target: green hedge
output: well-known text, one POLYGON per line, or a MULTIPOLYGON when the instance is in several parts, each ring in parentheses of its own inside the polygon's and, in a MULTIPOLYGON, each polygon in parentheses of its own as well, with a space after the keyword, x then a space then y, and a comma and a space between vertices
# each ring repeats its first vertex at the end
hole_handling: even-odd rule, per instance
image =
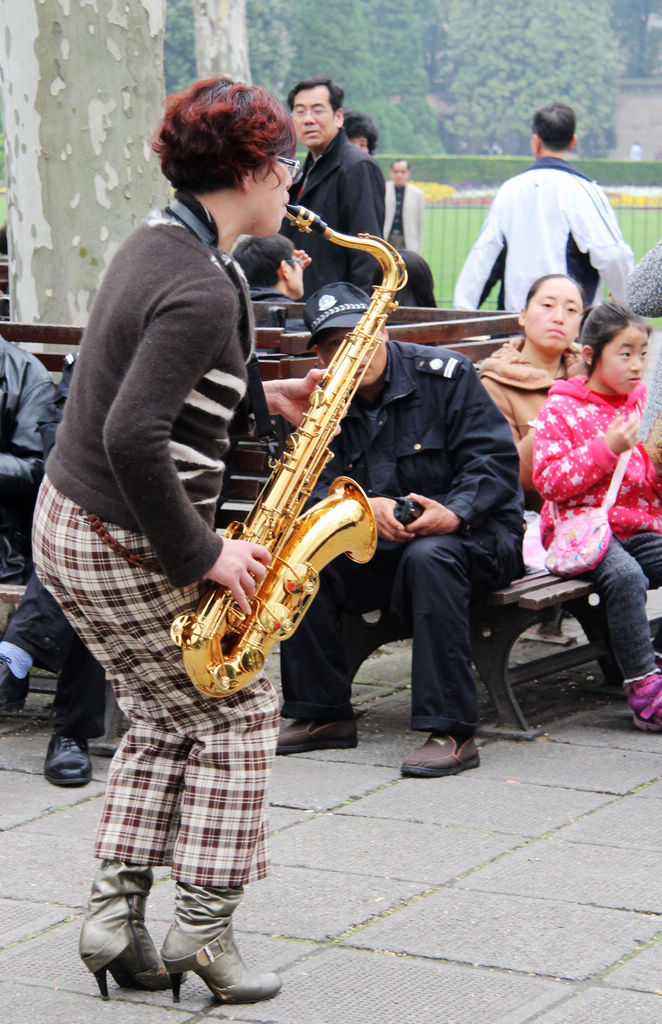
MULTIPOLYGON (((427 155, 429 156, 404 156, 409 162, 413 180, 444 183, 456 187, 463 184, 496 186, 530 166, 532 162, 532 157, 427 155)), ((577 159, 572 163, 587 176, 606 186, 662 186, 662 161, 617 161, 602 159, 577 159)), ((394 156, 377 154, 376 157, 386 177, 394 156)))

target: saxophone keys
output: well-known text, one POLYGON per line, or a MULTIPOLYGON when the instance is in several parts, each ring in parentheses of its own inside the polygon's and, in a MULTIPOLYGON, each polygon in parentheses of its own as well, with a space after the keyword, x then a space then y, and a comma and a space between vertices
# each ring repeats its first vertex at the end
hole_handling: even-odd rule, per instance
POLYGON ((172 621, 170 634, 172 641, 178 646, 183 649, 189 649, 199 643, 203 637, 202 629, 199 621, 196 615, 188 614, 183 614, 178 616, 172 621))
POLYGON ((313 593, 317 588, 318 575, 314 568, 306 563, 300 563, 298 564, 289 564, 283 574, 282 579, 282 584, 285 591, 288 595, 307 595, 313 593))
POLYGON ((260 610, 258 617, 261 625, 270 636, 281 635, 288 635, 292 628, 293 624, 290 617, 290 613, 286 606, 280 603, 273 602, 263 606, 260 610))

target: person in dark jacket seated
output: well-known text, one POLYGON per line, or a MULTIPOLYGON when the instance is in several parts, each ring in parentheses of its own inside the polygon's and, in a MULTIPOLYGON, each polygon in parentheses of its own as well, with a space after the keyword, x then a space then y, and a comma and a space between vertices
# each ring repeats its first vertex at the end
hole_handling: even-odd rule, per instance
MULTIPOLYGON (((282 724, 277 752, 283 755, 307 750, 356 747, 357 731, 351 700, 351 685, 340 637, 341 612, 359 613, 389 606, 412 635, 412 729, 431 733, 427 741, 404 760, 401 773, 410 776, 444 776, 479 766, 479 756, 474 737, 477 726, 477 691, 470 658, 469 603, 522 575, 523 498, 519 486, 518 458, 508 424, 485 391, 470 360, 462 354, 429 346, 391 342, 385 337, 365 371, 358 390, 331 445, 334 456, 318 480, 312 498, 324 497, 333 478, 346 473, 366 491, 376 520, 378 548, 373 560, 361 565, 339 556, 322 571, 319 591, 291 639, 281 644, 282 716, 296 721, 282 724), (408 509, 397 498, 408 498, 408 509)), ((342 281, 322 287, 306 303, 303 316, 311 333, 310 343, 325 367, 369 304, 368 295, 342 281)))
MULTIPOLYGON (((25 594, 16 609, 0 643, 0 713, 18 712, 23 709, 29 689, 29 670, 34 664, 58 675, 51 717, 53 729, 44 764, 44 775, 53 785, 76 786, 87 784, 93 776, 88 739, 104 734, 105 698, 105 673, 74 631, 58 604, 32 571, 27 581, 25 594)), ((61 380, 52 399, 38 414, 38 425, 45 459, 53 446, 56 428, 62 416, 76 357, 70 354, 66 357, 61 380)))
MULTIPOLYGON (((385 212, 384 177, 376 160, 369 154, 350 142, 343 126, 343 89, 330 78, 316 77, 300 81, 290 90, 287 99, 299 143, 309 150, 301 173, 290 187, 290 203, 310 209, 337 232, 355 236, 363 231, 382 238, 385 212)), ((308 297, 326 282, 342 279, 369 290, 376 263, 374 257, 365 251, 332 245, 320 235, 305 233, 286 218, 280 232, 290 238, 296 247, 305 248, 313 261, 304 271, 304 298, 308 297)))
POLYGON ((30 533, 34 504, 43 473, 43 448, 39 425, 54 394, 54 386, 50 375, 37 357, 0 337, 0 582, 24 584, 31 573, 30 533))
POLYGON ((303 250, 295 250, 293 243, 282 235, 276 235, 263 237, 255 236, 247 237, 236 246, 232 254, 243 270, 249 285, 251 299, 258 301, 268 301, 291 302, 300 300, 303 295, 303 269, 310 264, 310 259, 303 250))

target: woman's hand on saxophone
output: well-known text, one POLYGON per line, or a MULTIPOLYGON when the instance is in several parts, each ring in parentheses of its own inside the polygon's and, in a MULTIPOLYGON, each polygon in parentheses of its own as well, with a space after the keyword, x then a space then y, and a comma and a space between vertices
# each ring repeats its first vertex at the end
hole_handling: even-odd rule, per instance
POLYGON ((309 399, 311 394, 317 387, 325 371, 319 368, 313 368, 302 378, 295 378, 267 381, 263 385, 269 411, 272 415, 280 414, 289 422, 298 427, 309 407, 309 399))
POLYGON ((267 567, 271 561, 271 555, 267 548, 262 545, 239 539, 224 538, 221 553, 205 577, 227 587, 232 593, 241 610, 250 615, 251 609, 249 600, 254 594, 257 585, 265 576, 267 567))

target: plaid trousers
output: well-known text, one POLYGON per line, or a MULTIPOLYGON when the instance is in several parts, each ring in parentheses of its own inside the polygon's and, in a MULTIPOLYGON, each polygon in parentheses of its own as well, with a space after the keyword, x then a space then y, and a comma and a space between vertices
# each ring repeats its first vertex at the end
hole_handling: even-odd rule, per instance
MULTIPOLYGON (((33 525, 34 561, 39 577, 56 598, 79 635, 103 667, 130 725, 113 759, 94 850, 98 858, 149 865, 171 865, 175 880, 214 887, 241 885, 266 876, 269 866, 267 790, 278 734, 279 711, 276 693, 264 675, 227 699, 207 698, 194 687, 183 667, 181 653, 169 637, 170 624, 176 615, 195 606, 206 584, 202 581, 183 588, 172 587, 163 575, 132 567, 100 540, 86 520, 86 512, 64 496, 45 477, 40 490, 33 525)), ((155 554, 143 535, 108 523, 111 534, 132 553, 152 558, 155 554)))

